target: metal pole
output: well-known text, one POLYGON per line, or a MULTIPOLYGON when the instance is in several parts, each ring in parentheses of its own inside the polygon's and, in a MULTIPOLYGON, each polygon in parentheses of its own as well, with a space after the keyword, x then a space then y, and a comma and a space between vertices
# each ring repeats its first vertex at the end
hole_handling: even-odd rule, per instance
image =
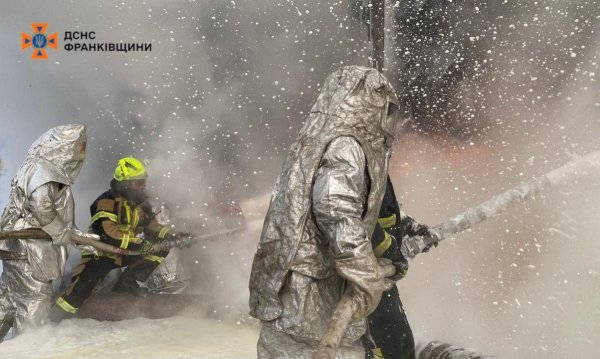
POLYGON ((352 299, 352 294, 348 289, 342 296, 330 321, 326 331, 316 351, 313 355, 312 359, 333 359, 342 340, 345 330, 351 321, 355 310, 352 299))
POLYGON ((372 67, 376 68, 378 71, 383 72, 384 64, 385 26, 385 0, 371 0, 371 32, 373 44, 372 67))

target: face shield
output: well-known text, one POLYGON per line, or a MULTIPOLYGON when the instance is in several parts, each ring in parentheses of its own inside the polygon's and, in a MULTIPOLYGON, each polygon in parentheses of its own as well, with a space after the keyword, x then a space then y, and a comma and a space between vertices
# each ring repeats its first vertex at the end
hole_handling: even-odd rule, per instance
POLYGON ((383 129, 385 136, 385 143, 388 148, 391 148, 394 140, 396 129, 396 125, 399 112, 397 104, 392 102, 388 102, 386 111, 386 115, 383 117, 381 127, 383 129))
POLYGON ((73 150, 74 155, 72 159, 64 164, 64 168, 70 180, 74 181, 79 174, 83 166, 86 150, 86 138, 82 138, 75 142, 73 150))

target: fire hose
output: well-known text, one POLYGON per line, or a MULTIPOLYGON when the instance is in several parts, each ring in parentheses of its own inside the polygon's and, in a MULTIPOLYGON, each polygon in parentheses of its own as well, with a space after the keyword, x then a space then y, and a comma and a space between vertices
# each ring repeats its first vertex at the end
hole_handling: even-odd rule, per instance
MULTIPOLYGON (((124 249, 107 244, 99 241, 100 237, 96 235, 77 231, 74 231, 71 236, 71 240, 75 245, 89 246, 99 251, 119 255, 141 255, 140 251, 124 249)), ((242 227, 236 229, 228 230, 197 236, 183 236, 172 239, 165 240, 153 244, 152 248, 152 252, 161 252, 166 251, 172 248, 180 248, 186 246, 191 246, 199 241, 231 234, 241 231, 242 227)), ((0 232, 0 240, 17 239, 25 239, 52 240, 51 236, 39 228, 32 228, 28 229, 18 230, 4 232, 0 232)))
MULTIPOLYGON (((457 234, 477 224, 487 220, 503 212, 513 204, 534 199, 536 195, 549 188, 555 187, 575 180, 600 169, 600 151, 597 151, 576 159, 544 175, 506 191, 432 228, 430 236, 418 236, 402 238, 401 251, 406 258, 413 258, 426 248, 445 239, 452 238, 457 234)), ((346 329, 350 323, 355 310, 350 291, 346 291, 341 298, 317 350, 312 359, 333 359, 346 329)))

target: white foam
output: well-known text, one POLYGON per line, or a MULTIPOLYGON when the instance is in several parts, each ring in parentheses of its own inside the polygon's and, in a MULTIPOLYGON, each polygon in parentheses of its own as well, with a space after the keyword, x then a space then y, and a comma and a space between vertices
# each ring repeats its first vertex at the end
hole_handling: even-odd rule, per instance
POLYGON ((130 359, 141 358, 176 358, 237 359, 256 358, 256 345, 258 330, 248 326, 219 322, 215 320, 176 317, 156 320, 146 319, 138 319, 115 322, 102 322, 90 319, 78 319, 66 320, 57 325, 47 325, 35 330, 30 331, 0 344, 0 351, 2 359, 49 358, 73 359, 94 358, 126 358, 130 359))

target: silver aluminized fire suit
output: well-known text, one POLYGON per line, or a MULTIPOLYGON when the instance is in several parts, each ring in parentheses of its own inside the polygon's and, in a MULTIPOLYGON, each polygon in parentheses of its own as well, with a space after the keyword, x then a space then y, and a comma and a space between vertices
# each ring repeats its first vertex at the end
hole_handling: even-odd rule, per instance
POLYGON ((392 284, 383 277, 383 271, 374 256, 370 241, 385 191, 389 157, 395 131, 396 95, 388 80, 375 69, 348 65, 336 71, 327 78, 306 122, 288 155, 274 189, 252 269, 250 281, 250 314, 263 322, 258 348, 258 358, 310 358, 325 330, 332 314, 346 286, 351 285, 357 309, 355 320, 347 330, 337 358, 364 358, 364 350, 359 340, 366 330, 365 317, 376 308, 382 292, 392 284))
POLYGON ((70 187, 80 171, 85 157, 86 129, 84 125, 73 124, 52 128, 45 133, 30 147, 25 162, 18 170, 11 184, 11 191, 7 206, 0 220, 0 231, 7 231, 31 228, 41 228, 52 237, 52 241, 44 240, 22 240, 12 239, 0 241, 0 257, 3 261, 3 271, 0 281, 0 342, 12 325, 17 334, 25 329, 43 324, 51 305, 52 287, 52 280, 59 278, 63 273, 71 233, 76 230, 74 226, 74 203, 70 187))

